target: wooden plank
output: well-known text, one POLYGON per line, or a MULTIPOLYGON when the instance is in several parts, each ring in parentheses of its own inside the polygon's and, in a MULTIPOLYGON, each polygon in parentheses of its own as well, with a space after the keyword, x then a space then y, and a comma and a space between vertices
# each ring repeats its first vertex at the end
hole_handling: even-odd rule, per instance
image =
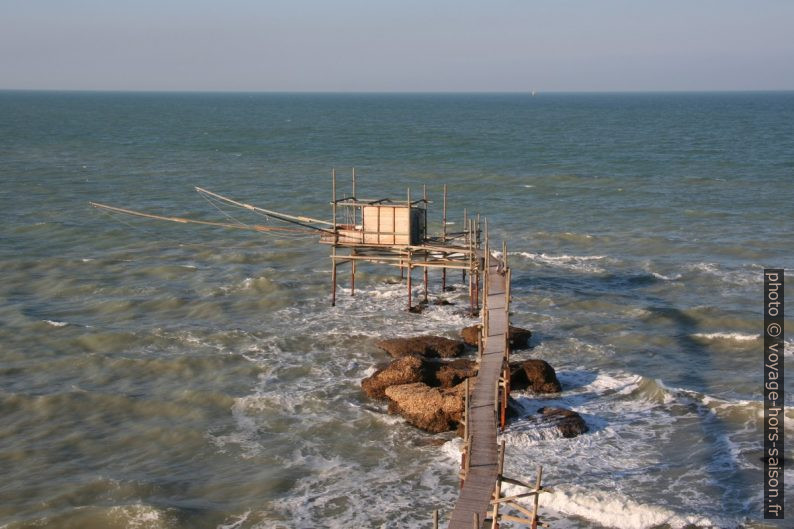
POLYGON ((496 440, 497 421, 494 413, 495 401, 494 387, 498 382, 501 372, 509 318, 505 304, 506 280, 496 266, 490 266, 487 272, 489 294, 482 318, 488 318, 489 332, 483 345, 483 352, 479 370, 470 399, 469 424, 471 443, 469 454, 469 474, 462 487, 448 526, 451 529, 471 529, 474 516, 484 524, 490 507, 498 474, 498 454, 496 440))

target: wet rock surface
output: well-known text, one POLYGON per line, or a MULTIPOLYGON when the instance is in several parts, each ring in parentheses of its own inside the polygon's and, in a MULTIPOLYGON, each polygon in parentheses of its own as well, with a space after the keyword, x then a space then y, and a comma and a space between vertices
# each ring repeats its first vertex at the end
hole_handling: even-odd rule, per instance
POLYGON ((576 412, 562 408, 549 407, 539 408, 538 413, 542 415, 545 419, 552 421, 559 430, 564 438, 572 438, 587 432, 588 427, 583 418, 576 412))
POLYGON ((409 424, 433 434, 456 429, 463 415, 464 395, 464 385, 460 384, 452 388, 434 388, 420 382, 416 383, 399 385, 386 388, 385 393, 389 400, 389 412, 401 414, 409 424))
POLYGON ((537 393, 558 393, 562 390, 561 385, 556 377, 556 373, 552 366, 543 360, 539 359, 531 359, 518 362, 511 362, 510 366, 511 374, 510 381, 511 389, 522 390, 527 390, 537 393))
POLYGON ((462 341, 436 336, 416 336, 418 337, 398 338, 387 339, 376 342, 376 346, 384 350, 393 357, 397 358, 408 355, 418 355, 430 358, 451 358, 456 357, 463 353, 465 347, 462 341))
POLYGON ((429 375, 426 367, 426 363, 421 357, 414 355, 410 355, 395 360, 385 367, 377 370, 373 375, 362 380, 361 385, 365 394, 371 398, 382 399, 386 398, 385 389, 391 386, 405 384, 427 381, 429 375))

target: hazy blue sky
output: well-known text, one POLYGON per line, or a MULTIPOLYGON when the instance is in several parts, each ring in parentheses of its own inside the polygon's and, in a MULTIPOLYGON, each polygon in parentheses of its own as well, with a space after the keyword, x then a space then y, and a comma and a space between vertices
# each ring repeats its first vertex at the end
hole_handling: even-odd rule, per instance
POLYGON ((338 91, 512 91, 699 90, 794 89, 794 0, 423 0, 292 0, 288 1, 248 0, 0 0, 0 88, 163 90, 338 91))

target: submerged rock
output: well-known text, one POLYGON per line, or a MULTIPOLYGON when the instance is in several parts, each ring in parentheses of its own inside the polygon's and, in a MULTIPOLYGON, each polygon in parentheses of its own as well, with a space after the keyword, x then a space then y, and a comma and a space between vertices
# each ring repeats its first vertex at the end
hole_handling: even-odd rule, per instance
POLYGON ((419 382, 427 381, 429 375, 426 368, 424 360, 420 357, 414 355, 410 355, 395 360, 385 367, 376 371, 373 375, 362 380, 361 385, 365 394, 372 398, 381 399, 386 398, 385 389, 391 386, 419 382))
POLYGON ((462 418, 464 401, 464 386, 460 384, 452 388, 433 388, 422 382, 393 386, 386 388, 385 393, 389 400, 389 411, 403 416, 409 424, 426 431, 433 433, 438 433, 455 429, 462 418))
POLYGON ((527 390, 537 393, 559 393, 562 389, 553 367, 543 360, 539 359, 531 359, 526 361, 516 362, 511 362, 510 366, 511 374, 510 381, 511 389, 522 390, 527 390))
POLYGON ((437 336, 417 336, 419 337, 397 338, 387 339, 376 342, 376 346, 384 350, 393 357, 398 358, 408 355, 419 355, 427 357, 431 357, 450 358, 459 356, 464 350, 464 343, 460 341, 437 336))
POLYGON ((553 422, 562 434, 564 438, 573 438, 588 431, 588 427, 583 418, 576 412, 562 408, 544 407, 537 411, 545 418, 553 422))

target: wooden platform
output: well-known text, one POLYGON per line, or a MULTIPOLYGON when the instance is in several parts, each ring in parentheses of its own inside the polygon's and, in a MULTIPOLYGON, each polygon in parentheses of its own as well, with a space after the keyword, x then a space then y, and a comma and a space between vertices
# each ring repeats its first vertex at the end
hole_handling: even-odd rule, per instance
POLYGON ((485 302, 483 317, 487 334, 484 338, 482 357, 475 383, 470 399, 469 426, 471 438, 471 446, 468 474, 462 487, 448 526, 451 529, 472 529, 476 513, 481 526, 485 526, 485 521, 494 492, 498 473, 497 448, 496 387, 500 377, 505 351, 509 317, 506 296, 506 277, 497 266, 495 262, 487 270, 487 298, 485 302))

